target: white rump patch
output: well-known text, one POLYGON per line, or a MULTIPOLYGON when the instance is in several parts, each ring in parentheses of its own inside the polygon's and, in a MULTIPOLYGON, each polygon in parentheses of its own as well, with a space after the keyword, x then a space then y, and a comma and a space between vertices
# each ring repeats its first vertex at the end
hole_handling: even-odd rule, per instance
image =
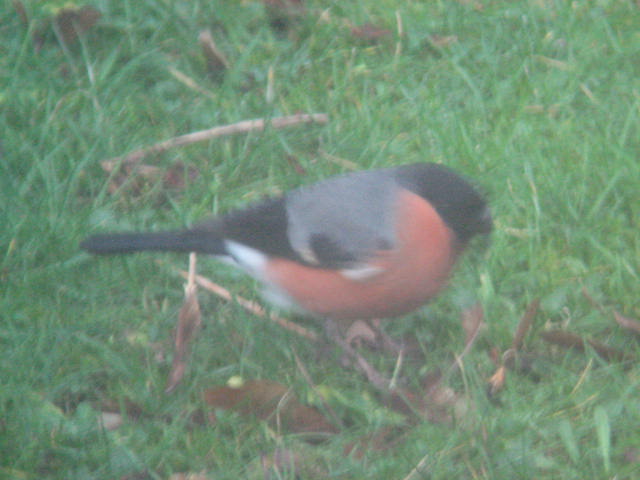
POLYGON ((226 249, 229 253, 237 265, 255 278, 264 281, 264 277, 267 261, 267 256, 258 250, 237 242, 226 240, 226 249))

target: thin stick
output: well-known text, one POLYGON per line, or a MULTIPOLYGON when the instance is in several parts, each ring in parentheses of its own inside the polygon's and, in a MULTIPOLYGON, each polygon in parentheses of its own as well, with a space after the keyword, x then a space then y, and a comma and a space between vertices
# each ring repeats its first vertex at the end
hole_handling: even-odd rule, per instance
POLYGON ((131 165, 136 163, 146 156, 161 153, 175 147, 203 141, 223 136, 254 131, 263 131, 268 124, 271 128, 279 129, 302 124, 311 123, 327 124, 329 115, 322 113, 313 114, 299 114, 281 117, 276 117, 269 120, 261 119, 248 120, 228 125, 220 126, 175 137, 132 152, 124 156, 103 160, 100 166, 109 173, 122 164, 131 165))
MULTIPOLYGON (((236 295, 232 295, 228 290, 221 286, 200 275, 195 275, 195 281, 198 285, 220 297, 227 301, 235 301, 243 308, 253 314, 260 317, 267 318, 284 328, 300 335, 312 341, 317 341, 317 334, 295 323, 273 314, 268 313, 257 303, 236 295)), ((177 269, 178 273, 184 278, 188 278, 189 274, 183 270, 177 269)))
POLYGON ((196 262, 197 256, 195 252, 191 252, 189 255, 189 268, 187 280, 187 288, 191 290, 191 289, 195 288, 196 266, 196 262))

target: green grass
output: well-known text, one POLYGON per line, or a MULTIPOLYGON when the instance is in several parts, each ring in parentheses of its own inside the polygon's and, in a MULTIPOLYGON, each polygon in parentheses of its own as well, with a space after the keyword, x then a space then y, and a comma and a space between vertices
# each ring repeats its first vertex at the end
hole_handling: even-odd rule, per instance
MULTIPOLYGON (((66 49, 46 25, 45 2, 24 2, 32 22, 25 26, 7 1, 0 10, 0 382, 0 478, 167 478, 175 472, 204 472, 211 478, 261 478, 260 457, 282 447, 299 453, 306 465, 300 478, 406 478, 422 459, 423 473, 409 478, 514 479, 634 478, 640 468, 640 343, 582 296, 583 287, 600 303, 639 319, 640 229, 640 9, 636 1, 404 1, 305 2, 309 12, 287 33, 273 31, 260 2, 190 1, 92 2, 103 13, 99 23, 66 49), (327 156, 341 157, 365 168, 429 160, 448 164, 475 180, 487 192, 497 223, 489 249, 473 248, 463 260, 449 290, 427 308, 387 325, 391 335, 413 334, 428 352, 426 362, 403 370, 416 385, 426 373, 446 369, 465 344, 459 313, 478 299, 483 305, 488 326, 447 384, 463 396, 468 413, 452 423, 421 421, 406 427, 397 442, 381 450, 363 447, 363 457, 345 454, 345 448, 393 421, 364 379, 330 359, 319 359, 316 346, 201 292, 205 328, 194 343, 186 378, 173 395, 162 393, 170 363, 171 336, 182 300, 182 281, 170 268, 187 264, 184 256, 170 255, 96 259, 78 251, 79 240, 98 230, 176 228, 253 199, 344 171, 327 156), (231 413, 220 415, 215 425, 203 425, 191 417, 202 409, 202 391, 236 376, 277 380, 291 387, 305 401, 314 395, 296 365, 293 353, 298 354, 315 382, 333 394, 329 402, 349 426, 322 444, 305 445, 294 435, 271 430, 266 424, 231 413), (113 194, 98 162, 183 133, 252 118, 291 114, 300 111, 329 113, 329 124, 229 137, 170 151, 146 162, 166 168, 179 161, 197 168, 199 175, 186 189, 168 189, 159 181, 125 185, 113 194), (528 303, 540 297, 541 310, 525 344, 535 357, 536 378, 511 372, 496 403, 486 396, 486 381, 496 368, 487 355, 493 347, 505 350, 528 303), (635 359, 624 364, 604 362, 591 348, 582 354, 546 344, 538 334, 545 327, 563 328, 622 350, 635 359), (196 38, 202 28, 208 28, 233 65, 220 83, 209 78, 196 38), (141 411, 112 432, 100 429, 96 418, 108 402, 124 412, 129 402, 141 411), (347 25, 369 23, 393 32, 375 44, 352 36, 347 25), (265 101, 269 67, 274 71, 274 101, 265 101), (171 68, 188 76, 201 88, 195 89, 176 79, 171 68), (402 19, 404 36, 397 51, 396 14, 402 19), (287 156, 296 158, 307 174, 296 173, 287 156), (429 40, 456 35, 448 46, 429 40)), ((235 272, 201 258, 199 269, 236 293, 258 299, 253 284, 235 272)), ((371 359, 391 373, 394 359, 371 359)))

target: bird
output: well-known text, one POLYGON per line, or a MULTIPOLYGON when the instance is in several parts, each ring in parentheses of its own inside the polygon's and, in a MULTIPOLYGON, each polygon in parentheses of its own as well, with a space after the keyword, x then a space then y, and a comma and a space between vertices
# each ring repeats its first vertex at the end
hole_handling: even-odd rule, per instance
POLYGON ((338 322, 398 317, 414 311, 434 298, 448 283, 458 259, 474 236, 490 234, 493 227, 492 215, 486 199, 472 183, 452 169, 439 163, 423 162, 341 174, 270 197, 205 220, 188 229, 153 232, 102 233, 87 237, 79 247, 92 254, 105 255, 150 251, 194 252, 216 256, 240 268, 263 284, 266 298, 278 306, 338 322))

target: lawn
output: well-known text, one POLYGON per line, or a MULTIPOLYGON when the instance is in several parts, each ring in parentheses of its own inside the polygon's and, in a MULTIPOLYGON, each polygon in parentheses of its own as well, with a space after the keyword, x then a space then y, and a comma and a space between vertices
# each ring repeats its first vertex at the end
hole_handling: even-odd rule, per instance
MULTIPOLYGON (((635 328, 640 317, 640 3, 629 0, 303 1, 304 8, 266 8, 277 1, 73 2, 21 0, 0 6, 0 445, 0 478, 31 479, 297 478, 394 479, 635 479, 640 471, 640 338, 635 328), (187 255, 154 253, 96 259, 78 249, 81 239, 97 231, 177 229, 254 200, 342 172, 423 161, 443 162, 466 176, 487 194, 496 223, 489 242, 474 242, 460 263, 448 289, 426 308, 383 325, 388 335, 411 343, 419 353, 403 359, 363 348, 362 354, 381 371, 406 383, 423 408, 401 410, 356 371, 341 364, 338 351, 303 337, 202 289, 198 290, 203 327, 191 343, 184 378, 170 394, 164 392, 173 356, 173 335, 184 296, 184 281, 175 270, 187 268, 187 255), (204 395, 232 381, 264 386, 270 380, 326 419, 334 430, 311 440, 291 426, 241 410, 213 408, 204 395), (327 113, 329 121, 226 135, 145 156, 135 167, 103 168, 106 161, 184 134, 253 119, 268 119, 302 113, 327 113), (228 66, 209 63, 197 38, 207 29, 228 66), (513 359, 507 352, 526 310, 539 305, 513 359), (480 304, 484 323, 471 343, 461 317, 480 304)), ((198 271, 235 294, 264 304, 254 283, 229 267, 199 256, 198 271)), ((277 313, 321 335, 316 322, 285 312, 277 313)))

